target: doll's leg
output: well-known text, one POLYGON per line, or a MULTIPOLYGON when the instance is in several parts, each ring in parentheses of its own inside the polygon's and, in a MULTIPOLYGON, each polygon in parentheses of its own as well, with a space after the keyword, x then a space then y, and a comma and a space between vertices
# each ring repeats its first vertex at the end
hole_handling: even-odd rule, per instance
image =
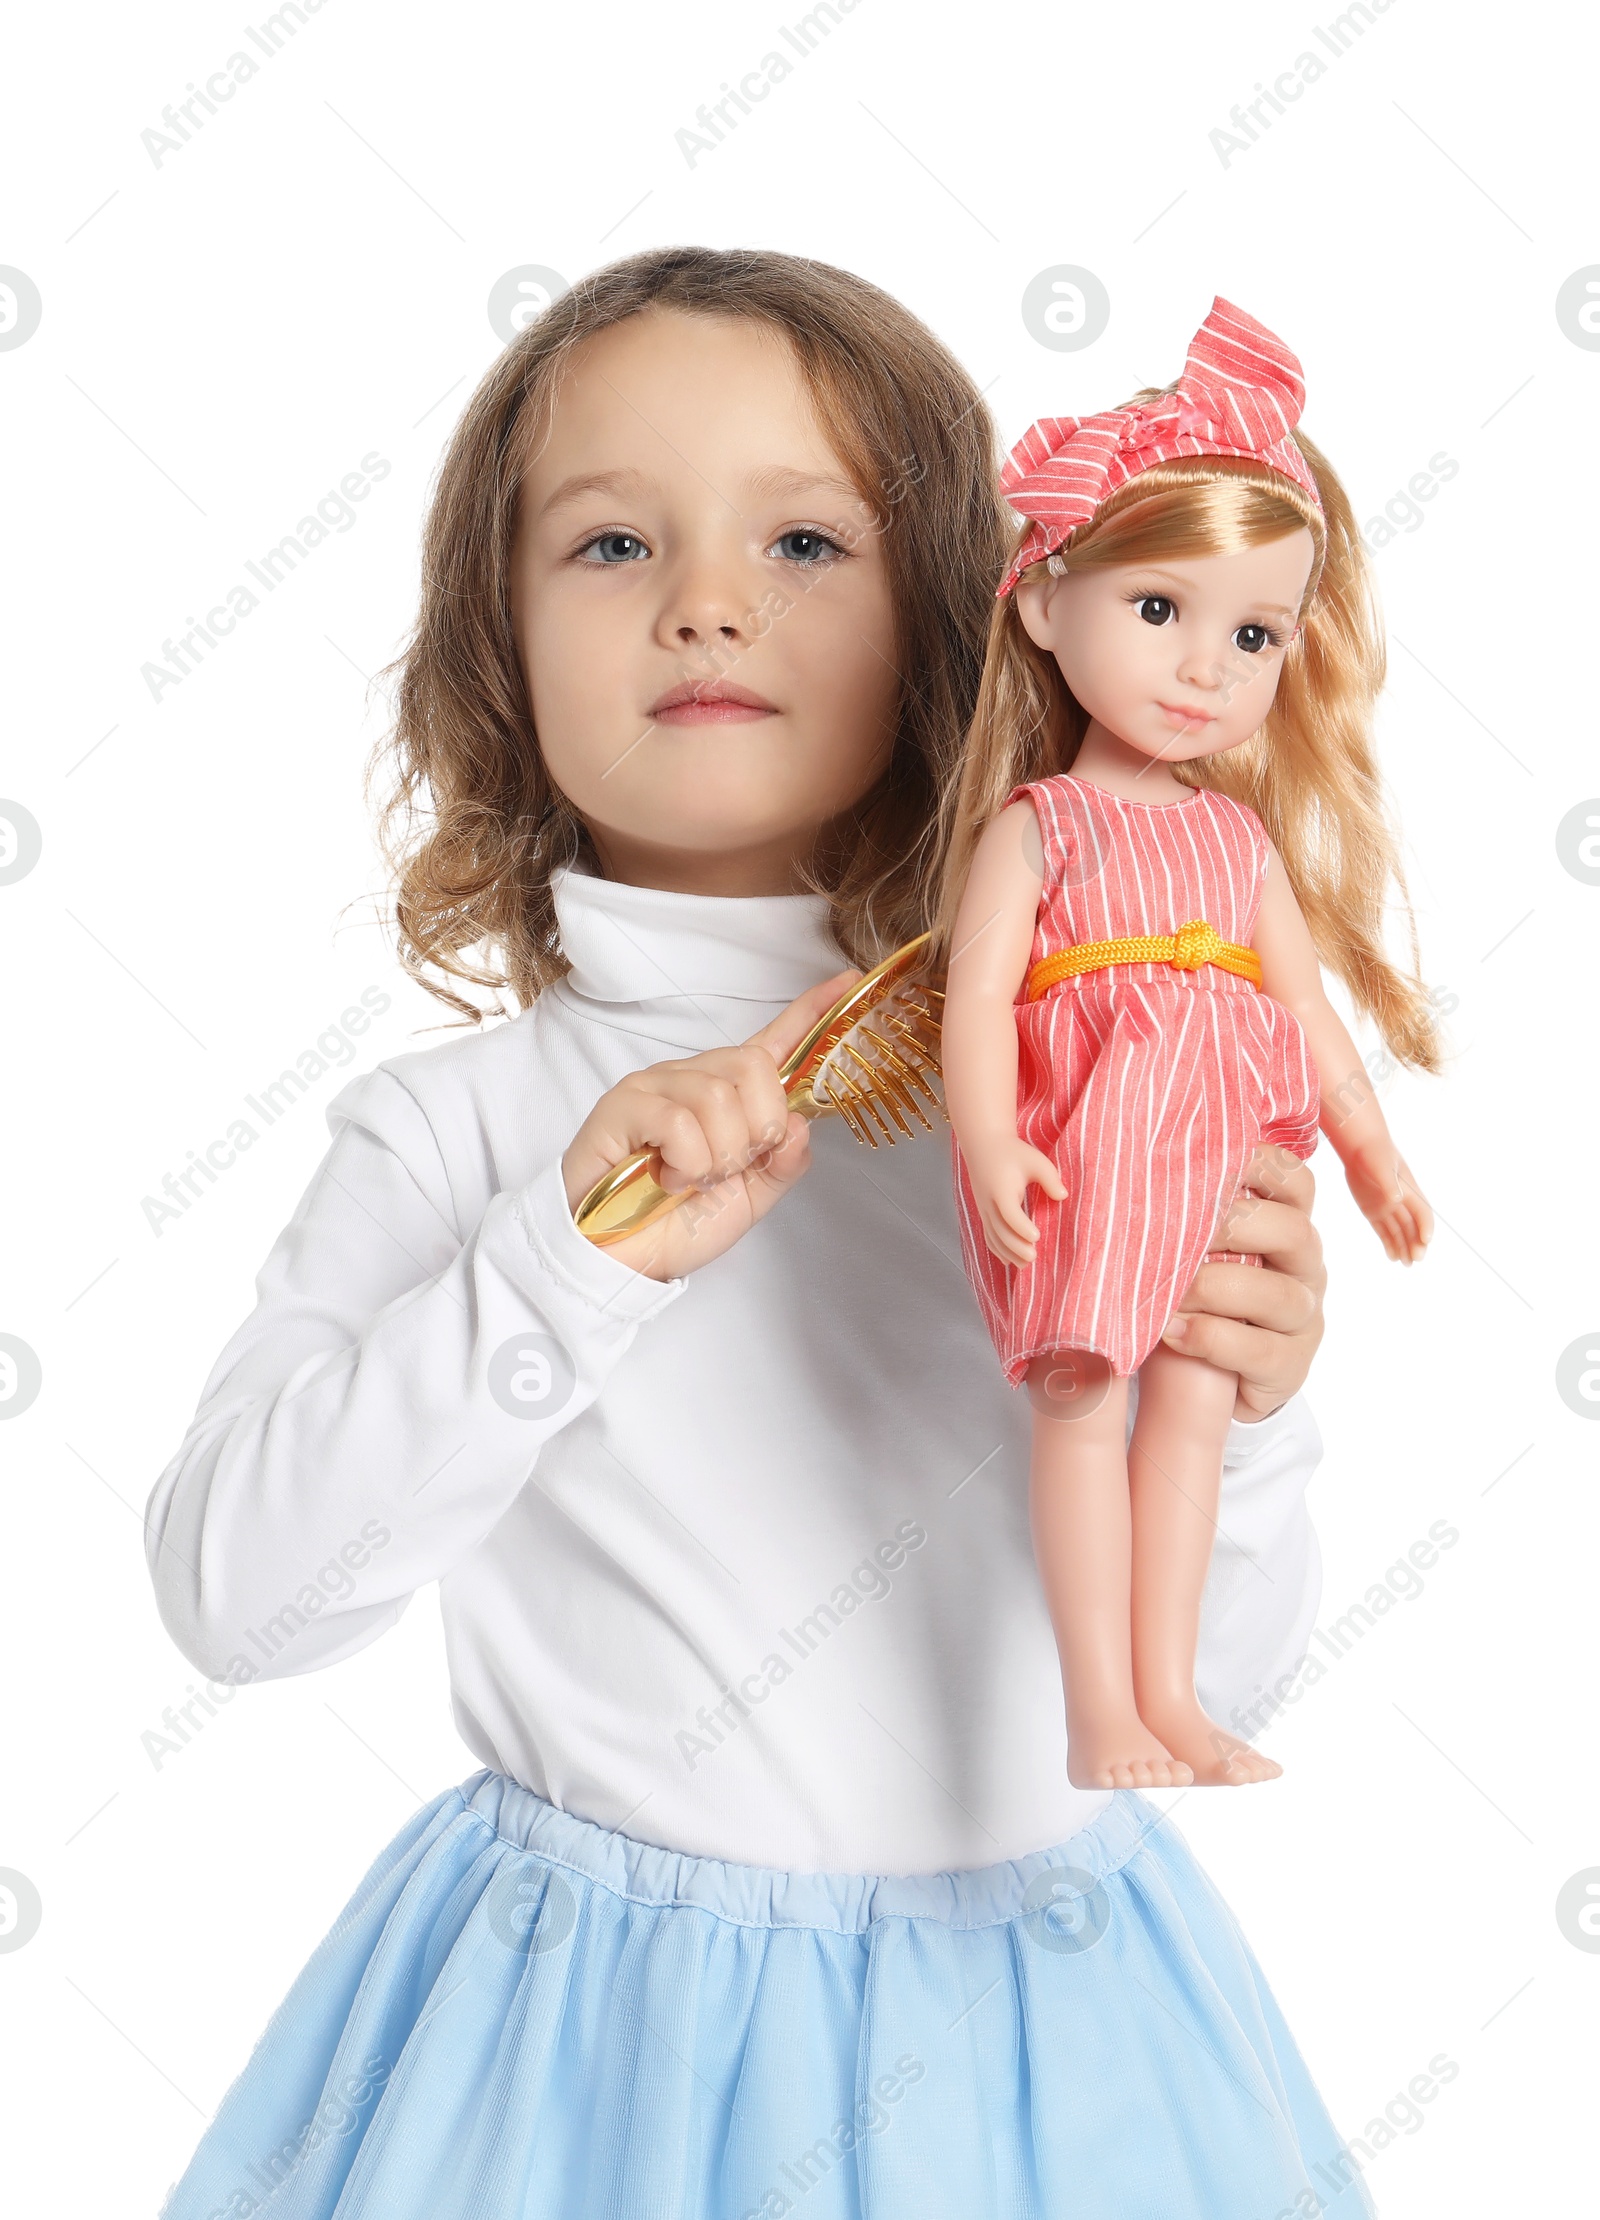
POLYGON ((1220 1493, 1223 1453, 1236 1395, 1236 1375, 1160 1346, 1140 1368, 1139 1403, 1129 1453, 1133 1556, 1131 1585, 1134 1683, 1140 1716, 1174 1753, 1191 1765, 1196 1785, 1236 1785, 1277 1776, 1282 1768, 1213 1722, 1198 1703, 1194 1678, 1201 1600, 1213 1544, 1220 1493))
POLYGON ((1034 1411, 1029 1510, 1035 1553, 1060 1655, 1067 1717, 1069 1779, 1077 1787, 1134 1788, 1186 1785, 1192 1777, 1140 1717, 1134 1694, 1131 1601, 1132 1543, 1126 1437, 1127 1381, 1112 1375, 1104 1359, 1086 1351, 1062 1351, 1034 1359, 1027 1378, 1034 1411))

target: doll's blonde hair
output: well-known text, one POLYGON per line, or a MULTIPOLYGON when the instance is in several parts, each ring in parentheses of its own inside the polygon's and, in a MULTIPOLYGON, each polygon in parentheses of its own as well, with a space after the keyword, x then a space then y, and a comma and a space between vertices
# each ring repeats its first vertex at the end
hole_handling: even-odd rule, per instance
MULTIPOLYGON (((1442 1060, 1432 1010, 1417 969, 1418 946, 1394 829, 1387 814, 1372 741, 1373 708, 1385 676, 1385 645, 1366 557, 1343 486, 1314 443, 1295 432, 1321 495, 1322 513, 1291 480, 1249 460, 1211 456, 1161 461, 1122 486, 1065 543, 1060 553, 1073 570, 1225 554, 1269 542, 1305 525, 1316 544, 1297 634, 1286 650, 1275 699, 1261 727, 1247 742, 1224 753, 1168 766, 1180 784, 1222 792, 1254 810, 1279 851, 1322 963, 1345 983, 1358 1010, 1370 1015, 1395 1058, 1433 1072, 1442 1060), (1410 936, 1412 970, 1403 972, 1384 952, 1384 908, 1393 881, 1410 936)), ((1033 643, 1020 620, 1014 592, 996 602, 963 771, 947 792, 941 832, 942 876, 936 907, 935 952, 947 962, 954 918, 978 839, 1017 785, 1070 769, 1089 723, 1052 654, 1033 643)))

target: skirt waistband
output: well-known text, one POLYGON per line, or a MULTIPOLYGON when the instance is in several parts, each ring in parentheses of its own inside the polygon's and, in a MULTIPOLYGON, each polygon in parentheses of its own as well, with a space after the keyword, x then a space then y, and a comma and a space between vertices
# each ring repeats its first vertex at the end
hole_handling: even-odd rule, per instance
POLYGON ((795 1927, 860 1934, 884 1919, 927 1919, 952 1928, 982 1928, 1087 1902, 1086 1917, 1094 1917, 1093 1899, 1100 1884, 1129 1860, 1166 1816, 1133 1791, 1116 1791, 1088 1825, 1063 1843, 982 1868, 917 1875, 884 1875, 789 1871, 730 1862, 653 1846, 564 1811, 529 1788, 486 1767, 459 1786, 468 1810, 504 1840, 557 1866, 586 1876, 616 1896, 652 1906, 696 1906, 735 1924, 762 1928, 795 1927))

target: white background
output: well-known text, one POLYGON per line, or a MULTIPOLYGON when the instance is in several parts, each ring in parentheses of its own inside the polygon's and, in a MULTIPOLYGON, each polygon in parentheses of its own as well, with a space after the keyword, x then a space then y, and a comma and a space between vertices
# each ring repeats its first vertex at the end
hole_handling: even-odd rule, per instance
POLYGON ((332 1073, 157 1238, 141 1203, 371 984, 393 997, 349 1071, 430 1040, 443 1011, 401 980, 369 894, 380 884, 360 772, 383 709, 366 685, 409 623, 426 489, 456 415, 500 344, 485 311, 493 282, 517 264, 579 272, 649 243, 763 244, 842 263, 887 287, 936 328, 986 388, 1008 441, 1037 414, 1096 408, 1173 375, 1215 291, 1281 331, 1307 367, 1307 424, 1370 519, 1442 450, 1459 470, 1375 558, 1392 644, 1380 739, 1430 980, 1452 999, 1448 1074, 1388 1081, 1385 1108, 1441 1223, 1424 1265, 1391 1266, 1323 1148, 1314 1165, 1333 1284, 1310 1397, 1328 1448, 1312 1501, 1326 1556, 1326 1627, 1441 1519, 1460 1537, 1267 1738, 1288 1772, 1267 1792, 1186 1797, 1178 1822, 1242 1919, 1343 2132, 1354 2135, 1441 2052, 1460 2072, 1370 2170, 1386 2215, 1581 2210, 1599 1962, 1557 1928, 1560 1885, 1600 1861, 1591 1685, 1597 1429, 1556 1392, 1560 1354, 1600 1325, 1592 1141, 1596 889, 1562 866, 1557 825, 1600 791, 1591 685, 1597 354, 1557 324, 1557 288, 1600 255, 1592 166, 1593 37, 1577 18, 1393 0, 1335 60, 1313 35, 1333 7, 959 9, 862 0, 749 118, 690 165, 674 135, 771 50, 801 7, 427 8, 328 0, 275 59, 158 167, 139 136, 240 47, 246 18, 227 8, 29 10, 10 36, 1 256, 40 288, 39 330, 1 358, 8 721, 0 789, 42 825, 39 866, 0 894, 10 1067, 0 1325, 38 1353, 42 1393, 0 1433, 6 1578, 0 1860, 41 1892, 39 1933, 0 1959, 0 2077, 11 2121, 0 2172, 19 2212, 151 2214, 287 1985, 382 1846, 424 1800, 475 1767, 452 1727, 432 1591, 377 1645, 335 1669, 249 1691, 157 1769, 141 1739, 197 1680, 158 1622, 141 1552, 141 1511, 272 1243, 324 1151, 332 1073), (184 683, 153 702, 139 672, 374 449, 393 470, 336 533, 184 683), (1087 352, 1046 350, 1018 311, 1028 280, 1063 262, 1091 268, 1110 290, 1110 326, 1087 352), (1209 135, 1309 50, 1326 73, 1226 162, 1209 135))

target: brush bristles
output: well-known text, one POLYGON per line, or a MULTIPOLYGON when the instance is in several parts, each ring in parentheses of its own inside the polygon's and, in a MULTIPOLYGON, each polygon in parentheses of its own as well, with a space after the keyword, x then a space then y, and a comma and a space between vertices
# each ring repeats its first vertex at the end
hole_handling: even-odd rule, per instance
POLYGON ((892 1145, 900 1134, 912 1135, 910 1117, 929 1133, 934 1127, 924 1108, 924 1101, 943 1117, 943 1104, 932 1082, 941 1076, 939 1060, 939 1012, 917 997, 944 1000, 940 990, 920 983, 888 999, 863 1018, 830 1049, 819 1074, 824 1084, 818 1096, 838 1112, 855 1137, 876 1149, 881 1138, 892 1145))

